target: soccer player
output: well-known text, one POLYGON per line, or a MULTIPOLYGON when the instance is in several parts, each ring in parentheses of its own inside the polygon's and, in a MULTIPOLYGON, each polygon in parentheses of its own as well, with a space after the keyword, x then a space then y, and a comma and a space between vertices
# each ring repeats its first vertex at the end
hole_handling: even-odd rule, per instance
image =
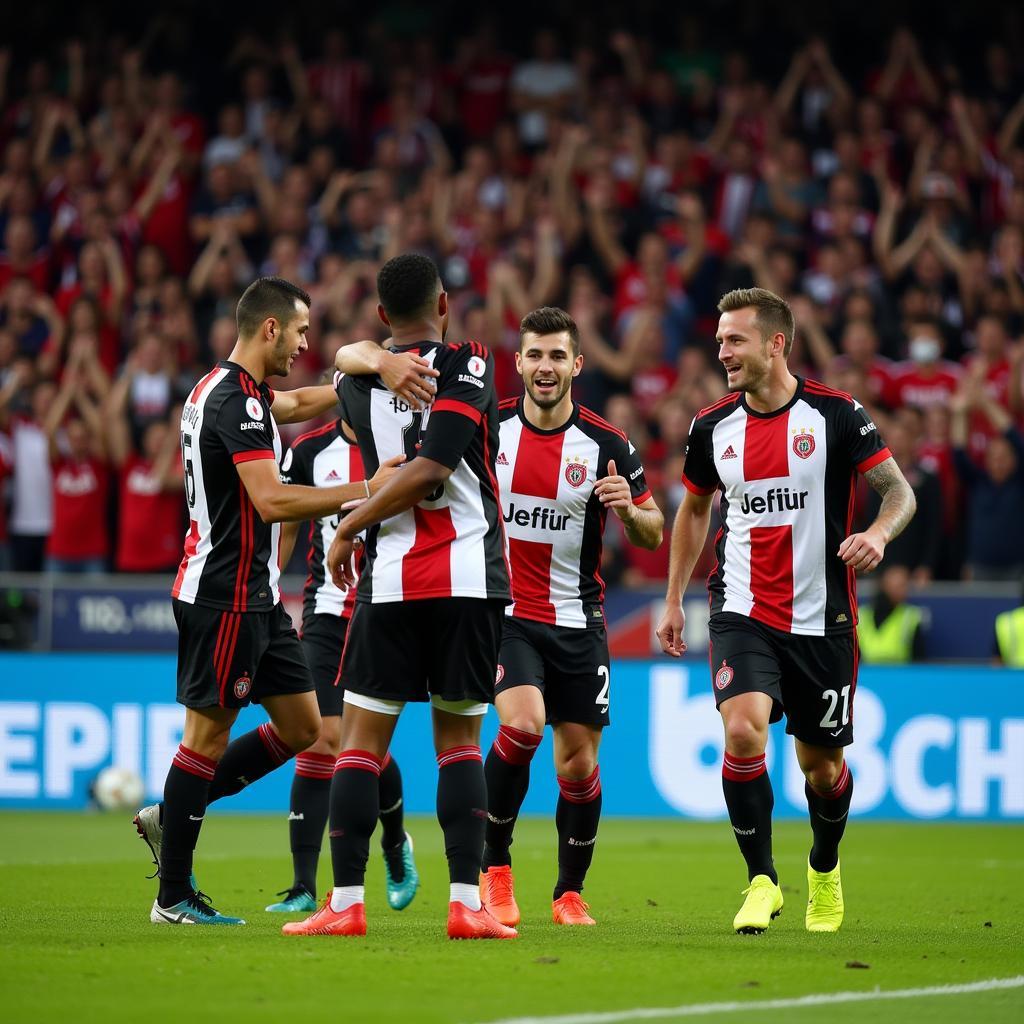
POLYGON ((513 927, 521 918, 514 894, 510 851, 515 823, 529 784, 530 762, 542 738, 545 721, 552 723, 555 767, 560 794, 557 806, 558 876, 553 895, 553 921, 561 925, 594 925, 580 894, 593 856, 601 809, 601 787, 597 756, 603 728, 609 724, 610 664, 603 609, 604 585, 600 575, 602 536, 609 508, 621 519, 629 542, 653 550, 662 542, 664 520, 647 487, 640 458, 624 433, 572 399, 571 386, 583 367, 577 324, 564 310, 549 307, 535 310, 522 319, 516 364, 525 386, 524 396, 501 403, 497 469, 510 567, 513 603, 506 611, 495 696, 501 727, 484 765, 489 795, 481 891, 484 903, 496 920, 513 927))
POLYGON ((236 308, 238 339, 230 355, 195 385, 181 415, 181 436, 186 498, 191 519, 183 556, 172 590, 174 615, 179 629, 177 699, 186 707, 184 736, 167 775, 163 803, 141 809, 134 822, 156 858, 161 885, 149 917, 156 924, 235 925, 245 921, 218 913, 194 886, 192 860, 207 805, 254 782, 313 743, 321 731, 313 684, 296 634, 279 600, 279 522, 321 517, 381 486, 397 464, 384 465, 372 482, 364 480, 328 488, 285 486, 278 473, 281 445, 276 422, 296 422, 316 417, 334 406, 336 398, 330 385, 275 393, 264 382, 268 375, 287 375, 295 358, 307 348, 310 297, 297 286, 278 278, 260 278, 245 290, 236 308), (271 721, 229 743, 230 731, 240 709, 255 699, 263 704, 271 721))
MULTIPOLYGON (((294 875, 292 886, 280 894, 284 899, 265 908, 272 912, 314 911, 317 868, 329 807, 330 784, 341 745, 343 702, 341 658, 355 599, 354 587, 344 593, 334 584, 326 563, 326 553, 341 517, 336 513, 309 523, 308 575, 303 594, 302 646, 314 680, 322 725, 318 741, 296 757, 288 820, 294 875)), ((282 479, 289 484, 325 487, 361 480, 364 475, 360 449, 344 435, 340 419, 300 436, 286 452, 281 467, 282 479)), ((412 902, 419 884, 410 839, 404 829, 402 779, 397 763, 388 755, 384 760, 380 777, 380 815, 388 904, 400 911, 412 902)), ((301 524, 285 523, 282 528, 280 565, 288 565, 301 524)))
POLYGON ((717 564, 709 579, 711 605, 709 654, 715 698, 725 726, 723 788, 729 817, 748 870, 749 889, 733 924, 737 933, 763 933, 784 907, 771 847, 772 790, 764 759, 769 724, 785 716, 803 774, 813 837, 808 869, 807 930, 835 933, 844 916, 838 852, 853 794, 853 779, 844 759, 844 748, 853 741, 853 708, 857 674, 855 573, 869 571, 880 563, 887 543, 907 525, 916 510, 913 493, 862 406, 849 395, 792 374, 786 364, 795 332, 792 312, 783 299, 761 288, 731 291, 721 299, 717 340, 730 394, 696 415, 688 439, 683 480, 687 490, 674 522, 665 613, 656 631, 664 652, 678 658, 685 650, 682 596, 706 537, 714 492, 720 489, 722 526, 716 538, 717 564), (857 472, 883 497, 878 516, 863 533, 850 534, 857 472))
MULTIPOLYGON (((351 563, 354 537, 366 529, 366 559, 345 649, 345 733, 330 792, 330 834, 335 888, 322 907, 306 921, 283 926, 284 934, 365 935, 364 882, 370 837, 379 813, 378 778, 399 714, 407 701, 430 701, 438 766, 437 813, 444 835, 451 884, 447 928, 449 938, 514 938, 517 932, 496 922, 481 905, 478 886, 487 798, 479 739, 482 718, 492 700, 504 609, 510 598, 494 467, 498 436, 498 412, 491 354, 475 342, 444 345, 449 303, 432 260, 407 253, 386 262, 378 274, 379 316, 390 327, 396 352, 413 353, 436 371, 436 397, 427 410, 417 409, 386 388, 378 376, 345 376, 341 382, 342 419, 353 429, 367 468, 404 453, 410 460, 381 491, 342 519, 327 557, 336 583, 345 588, 355 583, 351 563)), ((384 350, 371 344, 340 349, 338 369, 361 372, 379 367, 384 350), (359 348, 369 349, 369 358, 360 361, 359 348)))

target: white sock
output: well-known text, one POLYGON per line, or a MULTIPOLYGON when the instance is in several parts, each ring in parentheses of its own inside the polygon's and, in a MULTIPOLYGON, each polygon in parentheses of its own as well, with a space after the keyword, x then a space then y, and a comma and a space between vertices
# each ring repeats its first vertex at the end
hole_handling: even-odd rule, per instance
POLYGON ((365 902, 365 888, 362 884, 357 886, 348 886, 334 887, 331 896, 331 909, 335 912, 341 912, 356 904, 361 904, 365 902))
POLYGON ((480 910, 482 905, 479 894, 479 886, 477 885, 462 883, 450 883, 450 902, 459 902, 463 904, 472 911, 480 910))

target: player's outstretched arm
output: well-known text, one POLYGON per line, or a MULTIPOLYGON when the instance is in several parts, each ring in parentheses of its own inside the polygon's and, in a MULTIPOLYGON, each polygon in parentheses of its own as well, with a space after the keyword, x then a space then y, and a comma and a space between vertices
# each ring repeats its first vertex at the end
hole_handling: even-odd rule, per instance
POLYGON ((401 456, 382 463, 376 474, 368 481, 359 481, 328 488, 284 484, 280 477, 278 467, 273 458, 260 458, 238 463, 236 469, 254 507, 265 523, 300 521, 319 518, 336 513, 344 503, 364 498, 379 491, 404 461, 405 457, 401 456))
POLYGON ((372 341, 360 341, 340 348, 336 354, 335 367, 342 373, 355 376, 368 375, 378 375, 387 388, 418 410, 423 408, 433 400, 435 390, 425 378, 436 378, 439 374, 425 359, 412 353, 395 353, 372 341))
POLYGON ((890 457, 865 472, 865 478, 882 499, 878 515, 865 531, 848 536, 839 548, 838 555, 847 564, 859 572, 866 572, 876 567, 882 560, 886 544, 899 534, 911 520, 916 510, 916 500, 913 490, 903 475, 895 460, 890 457))
POLYGON ((328 566, 336 585, 343 590, 355 582, 350 568, 353 540, 362 531, 410 508, 442 485, 454 470, 432 459, 419 456, 392 477, 380 491, 351 511, 342 519, 328 553, 328 566))
POLYGON ((713 499, 713 494, 699 495, 687 490, 677 512, 672 531, 668 582, 666 596, 666 608, 656 632, 664 653, 678 658, 687 649, 683 635, 685 616, 682 607, 682 598, 707 536, 713 499))
POLYGON ((305 422, 333 409, 338 400, 334 387, 330 384, 298 388, 288 391, 275 391, 271 410, 277 423, 305 422))

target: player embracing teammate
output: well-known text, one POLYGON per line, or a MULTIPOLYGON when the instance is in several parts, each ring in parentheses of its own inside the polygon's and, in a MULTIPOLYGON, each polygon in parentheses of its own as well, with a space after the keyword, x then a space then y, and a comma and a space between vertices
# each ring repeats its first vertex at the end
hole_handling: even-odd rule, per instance
POLYGON ((764 759, 769 725, 785 715, 803 774, 813 839, 808 868, 807 930, 834 933, 845 914, 838 855, 853 792, 853 779, 842 753, 853 740, 853 710, 857 676, 855 572, 872 570, 882 559, 886 544, 906 526, 916 510, 913 493, 862 406, 847 394, 790 373, 787 362, 794 335, 793 314, 783 299, 761 288, 731 291, 719 301, 719 359, 726 372, 730 394, 695 416, 688 440, 683 480, 687 490, 674 523, 665 613, 656 631, 664 651, 677 658, 685 651, 682 596, 707 535, 713 497, 720 490, 722 526, 716 538, 717 563, 708 581, 711 600, 709 654, 714 693, 724 726, 723 790, 731 824, 748 869, 749 889, 733 924, 737 933, 762 933, 783 908, 783 896, 772 858, 771 829, 773 794, 764 759), (877 518, 863 533, 850 534, 858 472, 883 497, 877 518))

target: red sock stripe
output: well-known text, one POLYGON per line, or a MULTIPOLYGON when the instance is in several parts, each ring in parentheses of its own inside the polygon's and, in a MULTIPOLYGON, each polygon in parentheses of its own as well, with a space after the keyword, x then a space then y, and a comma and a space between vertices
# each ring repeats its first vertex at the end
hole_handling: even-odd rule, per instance
POLYGON ((463 761, 472 761, 483 762, 479 746, 471 745, 452 747, 442 752, 437 755, 437 762, 439 769, 463 761))
POLYGON ((524 731, 509 726, 501 725, 499 729, 492 748, 500 759, 514 765, 525 765, 531 761, 542 739, 542 735, 524 731))
POLYGON ((311 753, 304 753, 296 756, 295 763, 295 775, 303 777, 317 779, 330 779, 333 775, 335 764, 335 758, 330 755, 311 753))
POLYGON ((391 764, 392 760, 390 753, 391 752, 387 752, 381 764, 381 770, 384 770, 391 764))
POLYGON ((724 778, 734 782, 741 782, 752 781, 766 772, 766 760, 764 754, 753 757, 746 758, 724 753, 722 773, 724 778))
POLYGON ((382 760, 370 752, 362 750, 353 749, 344 751, 337 759, 335 763, 335 773, 344 769, 350 769, 367 771, 379 776, 382 769, 382 760))
POLYGON ((844 759, 841 771, 836 783, 831 789, 824 791, 815 788, 815 792, 826 799, 837 799, 845 793, 849 785, 851 775, 847 764, 844 759))
POLYGON ((601 792, 599 767, 595 767, 591 775, 584 780, 574 780, 561 777, 556 777, 561 795, 568 801, 577 804, 587 803, 595 799, 601 792))
POLYGON ((212 780, 217 766, 217 762, 184 747, 180 744, 174 756, 172 763, 186 772, 208 780, 212 780))
POLYGON ((264 723, 258 727, 258 734, 268 752, 279 764, 283 764, 292 757, 293 753, 280 738, 270 723, 264 723))

